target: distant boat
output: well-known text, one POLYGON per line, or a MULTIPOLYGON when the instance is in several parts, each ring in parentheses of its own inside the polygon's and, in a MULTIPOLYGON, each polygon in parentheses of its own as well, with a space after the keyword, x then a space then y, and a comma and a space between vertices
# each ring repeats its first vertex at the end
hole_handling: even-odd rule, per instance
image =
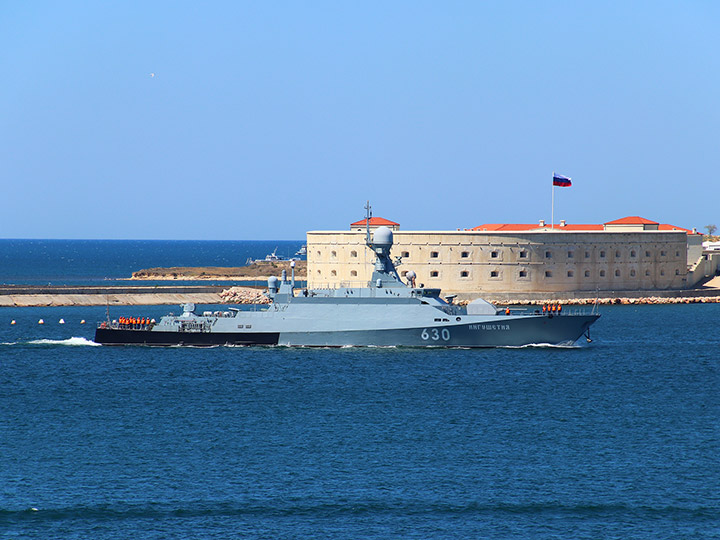
POLYGON ((305 257, 307 254, 307 245, 305 244, 303 244, 300 248, 295 254, 296 256, 301 257, 305 257))
POLYGON ((297 260, 294 258, 290 259, 285 257, 279 256, 276 253, 278 248, 276 247, 273 252, 269 254, 263 259, 256 259, 248 258, 246 262, 246 265, 257 263, 282 262, 285 261, 297 260))

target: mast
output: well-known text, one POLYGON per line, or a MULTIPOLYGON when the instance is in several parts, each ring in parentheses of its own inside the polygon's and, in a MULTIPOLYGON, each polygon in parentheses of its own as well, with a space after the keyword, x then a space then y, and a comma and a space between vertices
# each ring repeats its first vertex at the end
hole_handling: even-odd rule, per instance
POLYGON ((369 201, 368 199, 364 208, 366 211, 366 245, 372 247, 371 240, 369 224, 370 219, 372 215, 369 201))

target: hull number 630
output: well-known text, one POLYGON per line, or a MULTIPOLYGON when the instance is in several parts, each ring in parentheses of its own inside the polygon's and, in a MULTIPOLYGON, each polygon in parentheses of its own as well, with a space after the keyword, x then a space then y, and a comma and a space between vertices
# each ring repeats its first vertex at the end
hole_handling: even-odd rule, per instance
POLYGON ((430 330, 426 329, 422 329, 421 336, 422 340, 430 340, 437 341, 441 340, 448 341, 450 340, 450 332, 446 327, 441 330, 437 328, 431 328, 430 330))

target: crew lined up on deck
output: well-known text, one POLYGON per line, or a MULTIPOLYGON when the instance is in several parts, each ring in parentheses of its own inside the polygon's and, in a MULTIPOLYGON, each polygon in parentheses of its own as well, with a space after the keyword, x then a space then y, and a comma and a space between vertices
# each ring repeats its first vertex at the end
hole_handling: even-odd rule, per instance
POLYGON ((542 310, 543 314, 554 315, 560 315, 562 310, 562 305, 560 304, 545 304, 542 306, 542 310))
POLYGON ((122 326, 146 326, 152 324, 154 320, 144 317, 118 317, 118 323, 122 326))

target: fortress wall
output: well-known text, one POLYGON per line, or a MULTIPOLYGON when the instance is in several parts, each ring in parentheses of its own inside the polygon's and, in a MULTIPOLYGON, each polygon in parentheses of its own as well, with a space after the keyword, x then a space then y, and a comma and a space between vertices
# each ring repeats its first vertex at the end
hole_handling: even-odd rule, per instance
MULTIPOLYGON (((650 290, 682 289, 687 287, 687 267, 688 249, 687 234, 681 231, 555 232, 415 231, 396 231, 391 255, 393 259, 400 257, 399 273, 403 275, 412 269, 417 275, 417 283, 444 289, 444 293, 517 292, 544 292, 650 290)), ((312 231, 307 234, 308 258, 308 286, 315 287, 349 285, 362 285, 370 279, 374 257, 365 244, 365 232, 349 231, 312 231)))

